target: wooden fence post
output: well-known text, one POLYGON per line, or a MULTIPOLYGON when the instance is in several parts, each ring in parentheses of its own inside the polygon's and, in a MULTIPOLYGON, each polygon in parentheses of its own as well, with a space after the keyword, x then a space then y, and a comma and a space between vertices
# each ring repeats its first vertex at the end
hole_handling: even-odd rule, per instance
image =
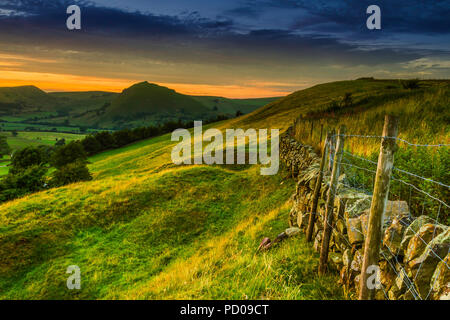
POLYGON ((327 195, 326 212, 324 220, 324 229, 323 234, 320 254, 319 269, 318 271, 320 276, 326 272, 328 256, 329 244, 332 231, 334 202, 336 193, 340 169, 340 164, 342 157, 344 145, 345 126, 341 126, 339 130, 332 172, 331 176, 330 185, 327 195))
POLYGON ((336 145, 336 136, 335 138, 336 132, 334 128, 331 133, 330 142, 330 146, 331 146, 329 154, 328 170, 331 171, 332 171, 333 162, 335 153, 336 145))
POLYGON ((312 237, 316 216, 318 201, 320 195, 320 191, 322 182, 324 167, 327 157, 329 137, 331 134, 327 133, 324 144, 322 148, 322 155, 320 165, 319 173, 316 179, 314 190, 313 199, 312 205, 310 213, 308 226, 307 231, 307 242, 310 242, 312 239, 312 237))
MULTIPOLYGON (((369 286, 367 282, 368 278, 371 274, 367 273, 367 269, 371 266, 378 266, 379 252, 381 243, 382 227, 382 218, 388 198, 390 178, 394 160, 394 154, 397 147, 395 138, 397 137, 398 129, 398 118, 386 114, 385 119, 381 144, 371 205, 369 218, 367 235, 365 243, 364 256, 362 267, 362 271, 360 279, 360 285, 359 300, 370 300, 374 298, 376 289, 375 286, 369 286)), ((376 268, 374 271, 378 272, 376 268)))

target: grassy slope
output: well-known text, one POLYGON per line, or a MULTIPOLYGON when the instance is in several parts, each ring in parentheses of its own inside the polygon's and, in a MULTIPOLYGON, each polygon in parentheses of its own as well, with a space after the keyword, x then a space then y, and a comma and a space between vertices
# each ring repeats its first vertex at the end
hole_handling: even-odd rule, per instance
MULTIPOLYGON (((96 178, 90 182, 76 184, 35 194, 0 206, 0 298, 195 298, 230 298, 331 299, 344 297, 333 276, 318 278, 316 274, 317 256, 302 238, 288 240, 267 253, 255 255, 255 249, 263 236, 274 237, 285 228, 289 206, 287 202, 294 186, 292 181, 282 181, 281 175, 270 177, 260 176, 258 166, 235 168, 223 166, 190 166, 174 167, 170 160, 170 151, 173 144, 167 135, 92 157, 90 168, 96 178), (65 286, 67 265, 80 265, 82 276, 82 291, 68 291, 65 286)), ((214 125, 222 129, 229 127, 286 129, 299 114, 325 106, 332 99, 337 99, 350 89, 365 95, 383 90, 387 83, 359 81, 327 84, 299 92, 245 116, 214 125)))
POLYGON ((73 126, 93 126, 101 125, 108 128, 119 126, 131 126, 135 127, 166 122, 179 119, 186 120, 208 119, 221 114, 234 115, 238 110, 248 113, 278 98, 244 99, 229 99, 221 97, 193 96, 183 95, 167 88, 144 82, 132 86, 125 90, 122 94, 109 92, 59 92, 47 93, 33 86, 5 88, 0 88, 0 120, 5 122, 0 123, 3 130, 23 130, 28 127, 38 128, 42 130, 56 128, 61 131, 77 132, 78 128, 64 126, 66 119, 73 126))
POLYGON ((255 256, 255 249, 263 235, 275 236, 286 227, 287 201, 293 189, 292 181, 281 184, 280 176, 261 177, 256 166, 241 171, 219 166, 173 167, 170 162, 171 143, 168 135, 92 157, 91 169, 95 174, 95 180, 44 192, 2 205, 0 209, 0 253, 2 260, 0 267, 0 298, 247 298, 341 298, 334 278, 314 278, 316 260, 310 248, 306 247, 300 239, 295 240, 296 244, 286 244, 266 254, 255 256), (79 265, 83 273, 82 291, 70 291, 65 288, 65 268, 71 264, 79 265), (235 188, 236 185, 257 186, 257 188, 235 188))
POLYGON ((45 92, 34 86, 22 86, 18 87, 0 87, 0 103, 16 103, 23 104, 36 107, 42 105, 47 105, 52 100, 45 92))
POLYGON ((246 114, 251 112, 267 104, 279 99, 278 97, 270 98, 241 99, 230 99, 221 97, 209 96, 193 96, 194 99, 200 102, 209 109, 212 110, 216 108, 218 112, 228 114, 234 115, 238 110, 246 114))

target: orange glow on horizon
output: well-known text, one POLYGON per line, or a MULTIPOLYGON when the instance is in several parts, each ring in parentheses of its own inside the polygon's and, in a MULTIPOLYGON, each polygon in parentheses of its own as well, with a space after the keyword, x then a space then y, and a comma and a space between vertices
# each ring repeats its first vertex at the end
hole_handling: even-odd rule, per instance
MULTIPOLYGON (((49 92, 63 91, 67 92, 84 91, 102 91, 119 92, 138 82, 142 82, 144 80, 132 79, 125 79, 105 78, 86 76, 79 76, 67 74, 62 74, 31 72, 8 70, 0 70, 0 87, 6 87, 32 85, 38 87, 42 90, 49 92)), ((167 83, 155 82, 156 84, 168 87, 175 90, 180 93, 189 95, 210 96, 218 96, 237 99, 242 98, 258 98, 284 96, 290 93, 285 91, 271 89, 270 84, 260 83, 251 84, 247 86, 231 85, 213 85, 199 84, 167 83)))

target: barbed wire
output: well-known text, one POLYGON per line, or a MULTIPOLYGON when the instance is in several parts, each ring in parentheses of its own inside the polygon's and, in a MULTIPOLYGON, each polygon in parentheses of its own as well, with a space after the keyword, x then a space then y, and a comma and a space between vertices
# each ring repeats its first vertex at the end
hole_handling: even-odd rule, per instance
MULTIPOLYGON (((424 259, 420 264, 413 280, 409 278, 405 269, 400 263, 397 256, 398 254, 393 253, 389 246, 384 244, 381 239, 381 246, 388 249, 391 259, 394 258, 399 268, 399 273, 385 253, 381 249, 380 253, 386 260, 397 277, 401 278, 407 289, 416 300, 422 300, 423 298, 416 287, 415 281, 423 267, 424 259)), ((439 219, 442 206, 446 207, 450 206, 442 200, 419 188, 413 184, 391 175, 391 180, 399 182, 409 186, 409 193, 413 189, 440 203, 437 215, 437 220, 432 218, 437 224, 439 219)), ((427 181, 446 188, 450 188, 450 186, 432 179, 418 175, 393 166, 393 170, 422 180, 427 181)), ((422 241, 425 245, 428 252, 436 257, 450 269, 449 265, 440 257, 430 245, 430 242, 427 243, 421 236, 417 230, 412 234, 422 241)), ((356 165, 352 163, 341 161, 341 165, 345 167, 349 167, 376 175, 376 171, 356 165)), ((343 153, 353 158, 361 160, 374 165, 378 165, 378 163, 354 154, 344 149, 343 153)), ((402 139, 396 138, 396 139, 415 146, 428 146, 433 147, 450 146, 442 144, 436 145, 424 145, 414 144, 402 139)), ((437 275, 434 282, 431 286, 425 299, 428 299, 432 291, 437 278, 437 275)), ((374 136, 346 135, 345 136, 365 137, 388 138, 390 137, 374 136)), ((347 176, 345 179, 353 179, 347 175, 352 172, 345 170, 340 171, 347 176)), ((386 293, 383 284, 380 285, 385 297, 389 300, 389 297, 386 293)), ((364 239, 364 233, 355 228, 351 227, 350 230, 362 234, 364 239)), ((331 151, 334 151, 334 146, 329 141, 328 145, 331 151)), ((352 188, 358 190, 354 185, 349 185, 342 183, 346 187, 352 188)), ((342 237, 350 247, 352 247, 346 236, 342 237)), ((434 227, 432 239, 436 238, 435 237, 437 226, 434 227)), ((406 227, 410 226, 401 219, 398 220, 406 227)), ((334 163, 335 159, 330 156, 330 162, 334 163)), ((342 160, 351 160, 346 157, 343 157, 342 160)), ((357 182, 356 174, 352 177, 357 182)), ((409 211, 409 218, 413 217, 409 211)), ((327 221, 324 216, 324 222, 329 223, 327 221)), ((334 226, 329 226, 334 230, 334 226)), ((358 189, 365 191, 365 189, 358 189)), ((426 207, 424 205, 422 209, 426 207)), ((393 233, 391 237, 395 235, 393 233)))
POLYGON ((434 183, 439 185, 450 189, 450 185, 447 185, 443 183, 436 181, 433 180, 429 178, 423 177, 407 171, 400 169, 396 167, 393 167, 394 170, 398 171, 411 176, 427 181, 434 183))
POLYGON ((445 206, 445 207, 450 208, 450 206, 443 201, 431 195, 425 191, 420 189, 414 185, 405 181, 401 179, 398 179, 392 176, 391 179, 395 181, 398 181, 413 188, 418 191, 424 194, 432 199, 437 201, 445 206))
POLYGON ((344 137, 349 137, 370 138, 391 139, 395 140, 400 141, 407 144, 411 146, 420 147, 450 147, 450 144, 445 144, 441 143, 437 144, 419 144, 413 143, 403 139, 396 137, 385 136, 371 135, 365 135, 345 134, 337 134, 332 136, 333 137, 341 136, 344 137))

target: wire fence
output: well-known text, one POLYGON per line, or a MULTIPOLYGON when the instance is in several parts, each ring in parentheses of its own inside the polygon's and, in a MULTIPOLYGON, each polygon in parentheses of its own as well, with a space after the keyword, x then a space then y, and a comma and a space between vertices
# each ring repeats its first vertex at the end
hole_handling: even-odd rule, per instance
MULTIPOLYGON (((413 233, 413 237, 422 241, 428 254, 432 255, 450 269, 442 254, 435 251, 434 247, 429 244, 435 237, 440 224, 448 225, 449 207, 449 194, 450 186, 444 181, 440 181, 423 176, 418 172, 408 172, 409 169, 393 166, 390 180, 389 199, 395 201, 400 205, 400 201, 407 201, 409 210, 407 214, 397 221, 413 233), (423 239, 418 229, 408 228, 413 220, 420 215, 425 215, 430 217, 434 223, 434 229, 429 241, 423 239)), ((378 162, 360 155, 355 154, 344 148, 342 159, 340 163, 340 187, 357 190, 367 195, 372 195, 377 171, 378 162)), ((434 282, 430 286, 429 292, 423 293, 417 288, 416 281, 420 276, 425 258, 415 269, 415 273, 407 272, 401 262, 403 255, 398 252, 393 252, 389 245, 385 244, 382 236, 380 255, 387 263, 398 279, 402 279, 403 284, 406 288, 406 292, 416 300, 428 299, 434 287, 434 282)), ((398 148, 402 148, 402 145, 418 148, 449 148, 450 144, 423 144, 411 143, 401 138, 371 135, 357 135, 347 134, 343 135, 333 134, 326 142, 330 155, 336 152, 335 138, 342 136, 346 139, 395 139, 398 148)), ((385 299, 390 299, 385 285, 381 283, 379 287, 383 293, 385 299)), ((353 228, 349 231, 361 233, 362 239, 366 238, 363 231, 353 228)), ((347 243, 349 247, 353 247, 346 237, 342 237, 347 243)), ((329 226, 334 231, 338 232, 335 224, 329 226)), ((328 161, 334 164, 335 159, 330 156, 328 161)), ((433 166, 432 162, 426 165, 433 166)), ((328 223, 326 218, 323 223, 328 223)), ((449 254, 449 249, 445 255, 449 254)))

